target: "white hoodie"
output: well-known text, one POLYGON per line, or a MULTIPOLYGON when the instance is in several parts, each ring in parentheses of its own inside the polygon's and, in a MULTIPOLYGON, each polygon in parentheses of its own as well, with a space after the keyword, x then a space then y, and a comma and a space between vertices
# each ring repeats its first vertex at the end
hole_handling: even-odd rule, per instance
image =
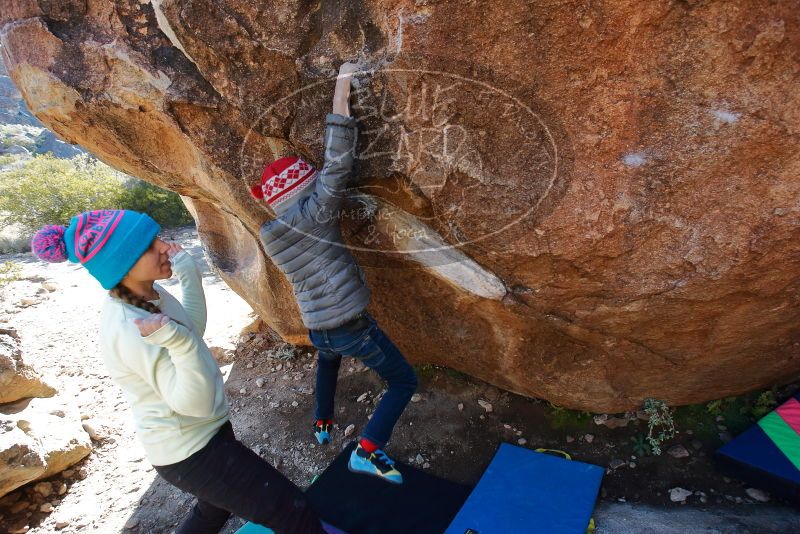
POLYGON ((183 250, 172 258, 172 269, 182 285, 182 303, 158 285, 153 284, 161 299, 153 301, 172 320, 151 335, 143 338, 133 320, 149 316, 149 312, 109 296, 103 305, 100 328, 100 345, 109 374, 121 387, 132 408, 137 434, 151 463, 157 466, 169 465, 183 460, 204 447, 219 428, 228 420, 229 411, 221 372, 202 338, 206 324, 206 306, 200 273, 190 255, 183 250))

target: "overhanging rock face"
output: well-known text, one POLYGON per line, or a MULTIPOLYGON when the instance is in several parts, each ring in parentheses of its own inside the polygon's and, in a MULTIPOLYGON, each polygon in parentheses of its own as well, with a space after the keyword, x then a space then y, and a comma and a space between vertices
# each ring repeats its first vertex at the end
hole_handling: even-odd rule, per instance
POLYGON ((80 144, 114 167, 190 197, 204 243, 220 273, 287 341, 307 342, 289 286, 258 246, 258 226, 272 215, 247 195, 264 164, 281 155, 300 154, 321 164, 323 120, 333 89, 331 77, 342 60, 357 59, 363 67, 353 104, 361 125, 358 167, 360 199, 341 214, 348 242, 364 265, 373 294, 371 310, 412 361, 447 365, 513 391, 583 410, 616 411, 636 407, 647 396, 675 405, 717 398, 795 378, 800 371, 800 148, 800 14, 793 3, 752 0, 735 3, 685 1, 624 4, 555 1, 475 3, 451 2, 269 2, 190 0, 6 0, 0 15, 2 53, 10 74, 35 116, 66 140, 80 144))

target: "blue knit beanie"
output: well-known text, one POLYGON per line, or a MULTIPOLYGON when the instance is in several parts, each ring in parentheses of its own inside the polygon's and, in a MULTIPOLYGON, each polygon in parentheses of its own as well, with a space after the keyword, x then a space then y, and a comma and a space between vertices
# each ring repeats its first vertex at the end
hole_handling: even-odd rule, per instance
POLYGON ((99 210, 86 212, 72 218, 68 226, 49 225, 39 230, 32 239, 32 250, 37 257, 48 262, 62 262, 67 260, 82 264, 100 283, 104 289, 111 289, 119 283, 152 243, 160 231, 160 227, 149 215, 127 210, 99 210))

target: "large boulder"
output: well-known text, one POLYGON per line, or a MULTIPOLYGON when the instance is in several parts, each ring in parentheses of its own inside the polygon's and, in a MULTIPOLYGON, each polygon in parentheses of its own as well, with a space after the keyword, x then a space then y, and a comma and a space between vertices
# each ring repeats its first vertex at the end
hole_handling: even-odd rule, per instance
POLYGON ((30 482, 55 475, 89 455, 92 449, 91 439, 81 424, 80 415, 65 402, 56 397, 47 399, 32 399, 20 412, 9 408, 13 405, 7 405, 0 412, 0 497, 18 487, 30 482))
POLYGON ((55 389, 44 382, 36 371, 24 363, 20 349, 18 336, 15 330, 11 329, 0 328, 0 404, 12 402, 29 397, 50 397, 56 393, 55 389))
POLYGON ((363 264, 373 293, 372 312, 412 361, 447 365, 516 392, 583 409, 612 412, 637 407, 645 397, 661 398, 674 405, 730 395, 797 377, 799 369, 800 155, 796 147, 800 124, 800 13, 792 3, 755 0, 727 3, 698 0, 642 3, 349 1, 337 3, 164 0, 7 0, 0 16, 2 53, 10 74, 35 116, 68 142, 78 143, 114 167, 189 197, 209 257, 225 279, 286 341, 308 342, 288 285, 258 246, 258 226, 272 215, 248 196, 248 187, 271 158, 295 152, 321 163, 323 121, 334 85, 330 77, 343 59, 358 58, 364 69, 356 98, 362 127, 358 172, 364 204, 342 214, 348 241, 363 264))
POLYGON ((2 433, 0 437, 0 496, 4 495, 23 485, 40 477, 46 470, 45 460, 34 440, 30 438, 20 429, 3 420, 2 433))

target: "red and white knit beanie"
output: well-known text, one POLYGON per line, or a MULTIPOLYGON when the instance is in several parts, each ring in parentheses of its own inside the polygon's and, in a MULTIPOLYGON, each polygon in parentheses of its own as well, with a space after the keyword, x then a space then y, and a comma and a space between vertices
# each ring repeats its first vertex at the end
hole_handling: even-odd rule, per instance
POLYGON ((269 206, 273 208, 288 201, 294 197, 314 181, 317 175, 316 169, 309 163, 299 157, 284 157, 276 160, 266 167, 262 174, 260 183, 251 187, 251 194, 258 199, 264 199, 269 206))

